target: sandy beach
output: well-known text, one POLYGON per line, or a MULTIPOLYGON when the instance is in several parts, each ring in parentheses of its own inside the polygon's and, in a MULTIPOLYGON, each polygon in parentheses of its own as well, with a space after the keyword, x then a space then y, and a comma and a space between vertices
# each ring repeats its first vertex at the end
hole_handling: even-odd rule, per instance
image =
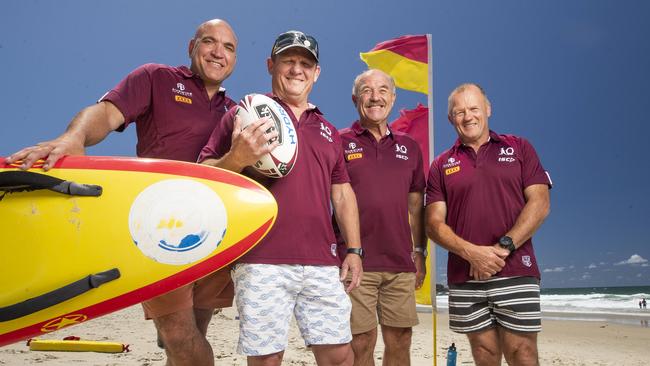
MULTIPOLYGON (((56 365, 140 365, 145 366, 164 365, 164 352, 155 345, 155 330, 152 323, 143 319, 141 309, 138 305, 40 338, 45 339, 60 339, 72 335, 88 340, 111 341, 129 344, 132 352, 116 354, 85 352, 54 352, 32 351, 22 342, 0 348, 0 365, 26 365, 33 364, 56 365)), ((541 365, 648 365, 650 339, 650 328, 643 322, 623 324, 617 322, 601 321, 551 320, 545 319, 539 341, 541 365)), ((238 329, 235 308, 229 308, 216 315, 210 325, 208 337, 215 350, 216 365, 245 365, 245 358, 235 352, 238 329)), ((438 314, 437 319, 437 365, 445 365, 446 348, 455 341, 458 351, 458 365, 473 365, 471 354, 466 337, 449 331, 446 314, 438 314)), ((414 336, 412 348, 412 366, 433 365, 433 322, 431 313, 419 313, 420 325, 414 328, 414 336)), ((295 325, 290 335, 290 344, 285 354, 283 365, 315 365, 311 352, 304 345, 295 325)), ((382 345, 379 341, 374 358, 381 364, 382 345)))

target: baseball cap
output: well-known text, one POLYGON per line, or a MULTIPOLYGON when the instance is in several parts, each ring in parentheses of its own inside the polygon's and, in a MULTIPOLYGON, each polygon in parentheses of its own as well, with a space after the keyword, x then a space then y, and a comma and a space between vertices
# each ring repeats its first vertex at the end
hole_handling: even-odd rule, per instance
POLYGON ((275 41, 272 50, 272 55, 276 55, 291 47, 301 47, 307 49, 315 58, 318 63, 319 57, 318 44, 315 38, 300 31, 291 30, 283 33, 278 36, 275 41))

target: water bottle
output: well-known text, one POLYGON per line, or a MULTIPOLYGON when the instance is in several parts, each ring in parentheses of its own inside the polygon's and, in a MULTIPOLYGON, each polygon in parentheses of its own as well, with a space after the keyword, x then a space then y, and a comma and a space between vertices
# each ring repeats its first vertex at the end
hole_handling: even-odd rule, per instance
POLYGON ((456 366, 457 354, 455 343, 451 343, 453 344, 448 348, 447 357, 447 366, 456 366))

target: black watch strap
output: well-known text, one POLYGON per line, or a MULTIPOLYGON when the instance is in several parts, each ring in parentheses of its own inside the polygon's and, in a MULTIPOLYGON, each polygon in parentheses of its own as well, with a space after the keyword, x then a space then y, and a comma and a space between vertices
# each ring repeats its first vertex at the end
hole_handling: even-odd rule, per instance
POLYGON ((363 259, 365 254, 363 248, 348 248, 347 251, 348 254, 355 254, 359 255, 361 259, 363 259))

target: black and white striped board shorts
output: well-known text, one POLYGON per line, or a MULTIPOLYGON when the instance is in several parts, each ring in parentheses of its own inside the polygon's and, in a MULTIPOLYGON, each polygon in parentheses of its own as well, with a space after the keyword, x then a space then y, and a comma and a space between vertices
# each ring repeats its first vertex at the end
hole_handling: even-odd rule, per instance
POLYGON ((499 325, 510 330, 522 332, 541 332, 540 292, 539 281, 534 277, 494 277, 483 281, 469 281, 462 284, 449 285, 449 322, 451 330, 460 333, 468 333, 482 331, 499 325))

